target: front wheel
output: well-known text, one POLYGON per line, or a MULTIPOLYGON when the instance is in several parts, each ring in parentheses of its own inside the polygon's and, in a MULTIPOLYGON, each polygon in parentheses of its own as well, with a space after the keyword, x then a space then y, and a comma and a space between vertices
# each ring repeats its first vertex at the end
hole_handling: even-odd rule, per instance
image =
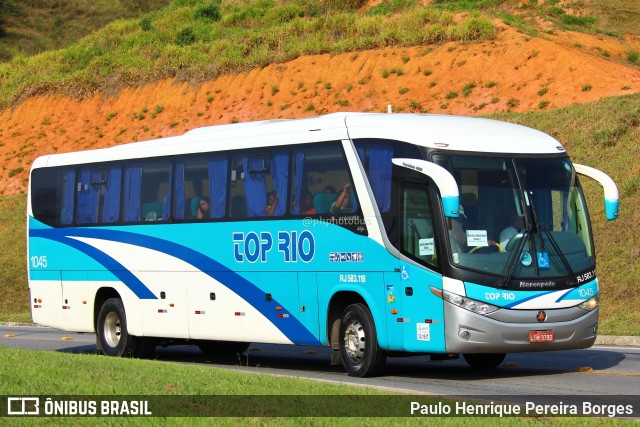
POLYGON ((339 335, 340 339, 340 349, 343 365, 349 376, 364 377, 373 375, 381 371, 385 364, 386 360, 386 356, 382 350, 378 346, 376 330, 371 314, 367 307, 363 304, 358 303, 347 306, 342 316, 339 335))
POLYGON ((463 356, 466 361, 472 368, 477 369, 492 369, 498 367, 504 360, 507 354, 503 353, 489 353, 487 354, 464 354, 463 356))
POLYGON ((151 339, 147 338, 133 336, 128 333, 126 315, 123 303, 120 298, 110 298, 102 306, 98 315, 97 324, 97 347, 100 352, 106 355, 124 357, 149 357, 155 349, 155 344, 151 339))

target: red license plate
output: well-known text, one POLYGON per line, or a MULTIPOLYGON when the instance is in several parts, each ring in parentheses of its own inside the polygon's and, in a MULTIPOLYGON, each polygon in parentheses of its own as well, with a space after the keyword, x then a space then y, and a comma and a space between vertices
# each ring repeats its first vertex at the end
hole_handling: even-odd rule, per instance
POLYGON ((529 339, 530 343, 545 343, 554 341, 554 330, 543 330, 541 331, 529 331, 529 339))

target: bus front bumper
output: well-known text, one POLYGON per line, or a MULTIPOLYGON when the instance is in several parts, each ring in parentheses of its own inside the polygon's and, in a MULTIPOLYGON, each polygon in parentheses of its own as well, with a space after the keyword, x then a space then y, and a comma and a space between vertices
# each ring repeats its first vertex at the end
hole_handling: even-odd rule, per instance
POLYGON ((445 302, 444 312, 445 322, 446 348, 448 353, 506 353, 544 351, 587 348, 593 345, 597 336, 598 318, 598 308, 588 312, 576 307, 546 311, 548 320, 540 323, 535 319, 540 310, 515 310, 501 309, 488 316, 483 316, 445 302), (553 334, 553 340, 548 342, 531 342, 530 333, 536 336, 553 334))

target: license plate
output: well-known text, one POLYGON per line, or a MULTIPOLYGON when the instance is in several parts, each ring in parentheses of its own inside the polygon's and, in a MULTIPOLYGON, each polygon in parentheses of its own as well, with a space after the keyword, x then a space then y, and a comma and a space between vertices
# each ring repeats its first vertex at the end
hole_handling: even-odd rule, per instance
POLYGON ((554 330, 544 330, 542 331, 529 331, 529 339, 530 343, 545 343, 554 341, 554 330))

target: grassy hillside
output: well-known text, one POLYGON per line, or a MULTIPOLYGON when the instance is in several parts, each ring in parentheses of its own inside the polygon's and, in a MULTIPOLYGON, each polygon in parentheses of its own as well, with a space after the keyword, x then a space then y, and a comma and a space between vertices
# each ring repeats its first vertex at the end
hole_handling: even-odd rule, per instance
POLYGON ((117 19, 134 18, 155 9, 166 6, 170 0, 55 0, 1 0, 0 5, 0 60, 5 61, 17 55, 27 56, 50 50, 63 48, 117 19))
POLYGON ((0 272, 2 297, 0 299, 0 321, 30 322, 30 316, 26 275, 26 229, 25 225, 26 219, 26 196, 15 196, 0 198, 0 254, 0 272))
POLYGON ((277 1, 273 0, 208 2, 201 0, 175 0, 166 8, 145 14, 142 18, 116 21, 62 50, 45 52, 32 57, 18 56, 0 67, 0 108, 24 99, 34 94, 59 92, 81 97, 100 91, 111 93, 119 88, 133 86, 170 77, 184 81, 201 82, 214 77, 288 60, 307 54, 350 52, 386 46, 407 46, 442 42, 450 40, 466 41, 481 40, 493 37, 496 29, 489 19, 478 16, 458 17, 437 7, 424 7, 411 0, 383 3, 379 6, 368 10, 359 9, 365 1, 311 0, 277 1))
MULTIPOLYGON (((615 0, 593 0, 586 9, 584 2, 493 0, 434 0, 427 8, 418 0, 387 0, 380 3, 361 0, 340 1, 336 0, 175 0, 162 9, 154 10, 170 0, 142 0, 117 2, 76 0, 66 1, 38 0, 22 3, 12 0, 5 0, 0 5, 0 24, 5 31, 0 40, 0 57, 16 56, 0 67, 0 109, 35 94, 58 92, 83 97, 102 91, 108 94, 119 89, 172 77, 183 81, 202 82, 215 77, 288 60, 307 54, 351 52, 387 46, 412 46, 456 40, 465 42, 489 39, 495 35, 495 27, 490 18, 496 17, 528 34, 540 36, 563 28, 623 37, 624 32, 640 32, 636 18, 640 12, 640 6, 624 6, 615 0), (106 25, 95 33, 89 31, 102 25, 106 25), (112 20, 133 15, 137 18, 112 20), (72 42, 88 32, 88 37, 72 42), (35 56, 29 55, 42 50, 47 51, 35 56)), ((628 61, 638 64, 640 55, 637 49, 629 48, 628 61)))
MULTIPOLYGON (((639 236, 640 212, 634 208, 640 205, 640 147, 637 142, 640 138, 640 94, 636 94, 553 110, 521 114, 512 113, 493 116, 499 119, 511 121, 540 129, 559 139, 567 148, 573 161, 593 166, 609 173, 618 184, 621 198, 620 218, 610 223, 605 220, 602 188, 587 179, 582 179, 594 228, 599 277, 602 291, 600 333, 640 335, 640 312, 636 309, 640 304, 640 294, 637 290, 640 273, 640 241, 639 236)), ((0 240, 4 256, 0 259, 0 275, 3 279, 3 294, 5 298, 0 299, 0 321, 26 321, 29 317, 27 286, 25 276, 24 195, 8 198, 0 198, 0 240)))

